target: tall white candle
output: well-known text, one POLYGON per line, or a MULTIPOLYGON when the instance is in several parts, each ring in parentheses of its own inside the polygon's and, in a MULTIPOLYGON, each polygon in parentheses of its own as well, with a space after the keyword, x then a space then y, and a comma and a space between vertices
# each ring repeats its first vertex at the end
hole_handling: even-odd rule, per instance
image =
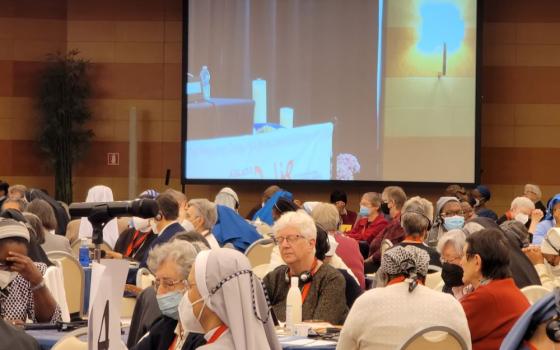
POLYGON ((260 78, 252 81, 252 96, 255 103, 254 116, 254 123, 267 123, 267 97, 266 80, 260 79, 260 78))

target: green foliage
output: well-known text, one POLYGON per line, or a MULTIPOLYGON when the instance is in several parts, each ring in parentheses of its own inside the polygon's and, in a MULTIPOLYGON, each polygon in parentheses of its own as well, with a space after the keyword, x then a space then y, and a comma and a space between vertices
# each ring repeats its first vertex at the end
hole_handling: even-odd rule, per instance
POLYGON ((39 143, 42 150, 49 159, 55 173, 55 197, 67 203, 72 203, 72 169, 75 162, 79 160, 87 149, 94 134, 91 130, 85 127, 86 122, 92 117, 87 101, 91 94, 91 86, 88 76, 89 61, 77 57, 79 52, 75 49, 65 54, 57 53, 47 55, 48 64, 40 79, 40 88, 38 98, 38 107, 41 117, 41 130, 39 138, 39 143))

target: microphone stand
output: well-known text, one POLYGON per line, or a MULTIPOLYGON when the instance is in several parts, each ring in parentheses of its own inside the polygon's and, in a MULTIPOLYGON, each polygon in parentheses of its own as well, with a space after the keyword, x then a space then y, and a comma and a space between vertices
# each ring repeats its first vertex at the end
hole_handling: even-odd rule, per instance
POLYGON ((93 227, 92 240, 95 246, 94 251, 94 260, 100 263, 101 254, 101 250, 100 246, 103 241, 103 230, 106 224, 114 218, 113 216, 109 215, 108 206, 107 204, 103 204, 93 208, 88 218, 93 227))

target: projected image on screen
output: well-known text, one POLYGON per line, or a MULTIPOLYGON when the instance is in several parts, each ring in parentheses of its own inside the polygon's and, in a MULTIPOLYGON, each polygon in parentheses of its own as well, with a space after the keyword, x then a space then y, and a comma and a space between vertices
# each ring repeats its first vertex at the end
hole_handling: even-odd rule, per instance
POLYGON ((185 74, 186 114, 183 125, 185 129, 185 178, 189 180, 222 179, 346 180, 472 181, 474 176, 476 5, 473 1, 381 0, 316 0, 294 1, 272 0, 189 0, 185 74), (458 146, 466 157, 452 160, 449 156, 458 146), (446 160, 445 171, 441 167, 442 158, 446 160))

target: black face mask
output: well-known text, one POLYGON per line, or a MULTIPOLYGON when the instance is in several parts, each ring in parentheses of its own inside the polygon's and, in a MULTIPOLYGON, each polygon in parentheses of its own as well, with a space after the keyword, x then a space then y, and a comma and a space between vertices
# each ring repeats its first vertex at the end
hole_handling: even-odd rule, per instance
POLYGON ((454 264, 446 263, 442 263, 442 271, 441 276, 446 286, 450 287, 454 287, 463 285, 462 276, 463 278, 463 270, 461 266, 454 264))
POLYGON ((390 214, 390 210, 388 206, 388 203, 384 202, 382 202, 380 206, 380 209, 383 214, 388 215, 390 214))

